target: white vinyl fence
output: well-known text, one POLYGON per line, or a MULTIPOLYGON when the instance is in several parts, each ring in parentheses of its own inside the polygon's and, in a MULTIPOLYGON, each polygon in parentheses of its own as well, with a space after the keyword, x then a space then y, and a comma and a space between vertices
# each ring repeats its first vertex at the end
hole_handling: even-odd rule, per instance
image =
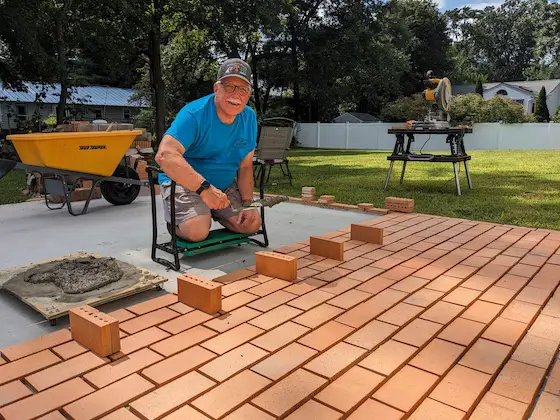
MULTIPOLYGON (((398 123, 298 123, 296 133, 297 140, 302 147, 348 149, 389 150, 394 149, 395 135, 386 133, 393 126, 403 125, 398 123)), ((467 152, 471 150, 541 150, 560 149, 560 123, 530 123, 520 124, 480 123, 473 126, 473 133, 465 134, 464 140, 467 152)), ((417 134, 411 148, 412 151, 446 151, 449 146, 445 143, 446 135, 437 135, 417 134)))

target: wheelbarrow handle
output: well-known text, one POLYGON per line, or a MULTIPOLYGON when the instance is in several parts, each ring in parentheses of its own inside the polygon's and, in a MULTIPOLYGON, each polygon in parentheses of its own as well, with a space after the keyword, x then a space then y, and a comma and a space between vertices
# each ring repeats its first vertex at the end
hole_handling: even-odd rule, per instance
POLYGON ((0 159, 0 179, 1 179, 6 175, 16 166, 18 162, 13 160, 5 159, 0 159))

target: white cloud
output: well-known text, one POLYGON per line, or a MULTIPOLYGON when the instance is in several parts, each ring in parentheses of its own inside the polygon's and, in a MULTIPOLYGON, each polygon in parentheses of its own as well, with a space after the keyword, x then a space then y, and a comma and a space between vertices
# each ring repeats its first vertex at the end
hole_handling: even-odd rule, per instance
POLYGON ((439 9, 443 9, 445 6, 445 0, 436 0, 436 1, 438 8, 439 9))
POLYGON ((502 0, 498 0, 496 1, 489 2, 469 3, 464 5, 464 7, 468 7, 472 9, 478 10, 482 10, 486 8, 487 7, 497 7, 503 4, 505 2, 502 0))

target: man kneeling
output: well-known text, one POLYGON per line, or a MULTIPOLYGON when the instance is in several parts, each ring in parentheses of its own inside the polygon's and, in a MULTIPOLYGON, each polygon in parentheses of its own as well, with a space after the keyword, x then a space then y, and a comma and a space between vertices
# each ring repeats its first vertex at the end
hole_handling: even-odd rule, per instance
POLYGON ((259 211, 255 209, 236 213, 232 208, 252 200, 254 188, 253 175, 253 157, 256 146, 257 132, 256 114, 247 104, 251 94, 251 70, 248 64, 238 59, 229 59, 221 66, 214 87, 214 93, 201 98, 184 106, 162 139, 155 159, 163 171, 159 177, 167 224, 171 223, 170 212, 171 179, 176 182, 175 202, 176 222, 175 230, 178 236, 193 242, 202 241, 208 236, 213 218, 232 231, 242 233, 254 233, 258 231, 262 223, 259 211))

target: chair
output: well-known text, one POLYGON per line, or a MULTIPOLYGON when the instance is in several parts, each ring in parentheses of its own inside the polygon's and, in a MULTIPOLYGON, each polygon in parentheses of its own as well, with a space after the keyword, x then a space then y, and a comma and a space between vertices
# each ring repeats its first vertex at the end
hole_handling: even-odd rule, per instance
POLYGON ((255 155, 253 159, 254 176, 255 182, 259 177, 263 176, 268 166, 268 173, 266 182, 269 181, 271 170, 274 165, 279 165, 282 171, 283 176, 288 178, 291 186, 293 178, 289 167, 289 163, 287 155, 289 149, 294 135, 296 122, 290 119, 281 117, 265 119, 265 122, 275 121, 271 124, 266 124, 261 127, 255 155), (290 126, 273 125, 276 124, 285 124, 289 122, 290 126))

